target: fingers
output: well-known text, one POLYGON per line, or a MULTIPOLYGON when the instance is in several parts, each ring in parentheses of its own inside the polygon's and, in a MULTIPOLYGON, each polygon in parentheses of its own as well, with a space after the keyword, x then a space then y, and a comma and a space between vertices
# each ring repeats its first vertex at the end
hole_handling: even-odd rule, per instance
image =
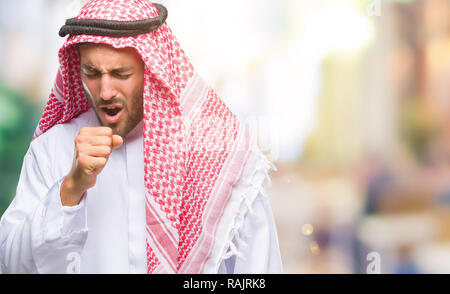
POLYGON ((114 149, 118 148, 123 144, 123 140, 121 136, 117 135, 113 135, 112 138, 112 148, 114 149))
POLYGON ((75 144, 77 155, 82 154, 95 157, 104 157, 107 159, 113 150, 120 147, 123 143, 122 137, 118 135, 113 135, 112 129, 108 127, 85 127, 80 129, 79 133, 75 140, 75 144))
POLYGON ((108 127, 85 127, 80 129, 79 133, 75 139, 75 148, 76 152, 71 173, 72 177, 77 185, 81 190, 85 190, 95 185, 97 175, 100 173, 107 163, 109 157, 114 148, 117 148, 123 144, 123 140, 120 136, 114 135, 112 129, 108 127))
POLYGON ((111 145, 97 145, 83 144, 79 144, 77 147, 77 151, 78 153, 82 153, 90 156, 99 157, 107 157, 111 154, 112 150, 111 145))
POLYGON ((85 127, 81 128, 77 137, 75 143, 79 145, 86 144, 97 146, 110 146, 113 150, 118 148, 123 145, 123 141, 122 137, 118 135, 114 135, 112 129, 108 127, 85 127))
POLYGON ((100 135, 101 136, 95 136, 79 135, 76 140, 77 145, 78 144, 87 144, 95 146, 111 146, 113 142, 113 141, 112 137, 108 136, 104 136, 100 135))
POLYGON ((84 127, 80 129, 79 134, 79 135, 88 136, 107 136, 111 137, 113 134, 113 132, 111 128, 107 127, 84 127))
POLYGON ((107 159, 106 157, 95 157, 84 154, 79 154, 78 162, 80 167, 82 167, 84 171, 85 170, 92 172, 95 172, 96 170, 100 170, 106 165, 107 159))

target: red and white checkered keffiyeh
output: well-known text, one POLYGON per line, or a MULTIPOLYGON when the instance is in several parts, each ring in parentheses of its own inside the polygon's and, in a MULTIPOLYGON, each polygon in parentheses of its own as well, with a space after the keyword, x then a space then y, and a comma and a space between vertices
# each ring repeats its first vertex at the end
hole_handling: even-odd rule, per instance
MULTIPOLYGON (((85 42, 108 44, 116 48, 132 47, 137 50, 145 64, 143 101, 144 105, 144 161, 148 273, 204 273, 208 264, 216 262, 212 253, 216 243, 218 226, 223 220, 223 213, 232 196, 232 189, 240 179, 250 151, 248 133, 219 97, 196 73, 167 24, 163 24, 160 28, 153 32, 137 36, 120 38, 89 35, 69 36, 59 52, 60 70, 35 134, 34 139, 55 125, 65 123, 91 108, 81 84, 79 56, 75 44, 85 42)), ((130 21, 154 18, 159 12, 148 0, 92 0, 82 8, 77 18, 130 21)))

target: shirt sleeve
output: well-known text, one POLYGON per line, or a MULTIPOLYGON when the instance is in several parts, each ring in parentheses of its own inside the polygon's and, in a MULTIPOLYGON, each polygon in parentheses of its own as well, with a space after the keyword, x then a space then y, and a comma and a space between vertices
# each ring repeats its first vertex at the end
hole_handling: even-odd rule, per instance
POLYGON ((269 200, 266 195, 260 192, 250 207, 252 208, 246 216, 242 227, 233 241, 236 247, 236 254, 223 261, 219 269, 219 273, 232 274, 281 274, 283 270, 278 241, 276 228, 269 200))
POLYGON ((76 272, 74 265, 81 252, 87 237, 87 228, 85 194, 79 205, 74 207, 63 207, 60 198, 60 187, 65 177, 54 180, 49 169, 50 164, 41 158, 36 157, 30 148, 25 156, 14 200, 5 212, 0 221, 0 272, 5 273, 57 273, 76 272))

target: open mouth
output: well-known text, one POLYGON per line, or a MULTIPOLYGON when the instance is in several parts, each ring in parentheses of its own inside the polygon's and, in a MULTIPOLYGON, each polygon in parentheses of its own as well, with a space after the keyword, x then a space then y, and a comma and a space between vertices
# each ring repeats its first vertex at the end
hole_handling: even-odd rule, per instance
POLYGON ((101 106, 100 109, 102 110, 104 118, 109 124, 113 124, 118 122, 122 113, 123 107, 122 105, 118 104, 115 104, 111 105, 101 106))

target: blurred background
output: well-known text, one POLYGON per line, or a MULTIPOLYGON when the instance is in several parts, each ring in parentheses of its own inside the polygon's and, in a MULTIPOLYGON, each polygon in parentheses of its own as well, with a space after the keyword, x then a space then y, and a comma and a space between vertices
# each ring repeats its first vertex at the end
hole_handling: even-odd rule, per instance
MULTIPOLYGON (((285 273, 450 273, 450 0, 244 0, 190 0, 159 0, 169 8, 168 22, 196 69, 217 91, 236 114, 258 134, 258 144, 279 169, 271 174, 272 184, 267 186, 277 227, 285 273)), ((0 2, 0 216, 14 197, 23 159, 51 89, 58 67, 57 53, 64 40, 57 35, 66 18, 74 17, 84 1, 62 0, 16 0, 0 2)))

